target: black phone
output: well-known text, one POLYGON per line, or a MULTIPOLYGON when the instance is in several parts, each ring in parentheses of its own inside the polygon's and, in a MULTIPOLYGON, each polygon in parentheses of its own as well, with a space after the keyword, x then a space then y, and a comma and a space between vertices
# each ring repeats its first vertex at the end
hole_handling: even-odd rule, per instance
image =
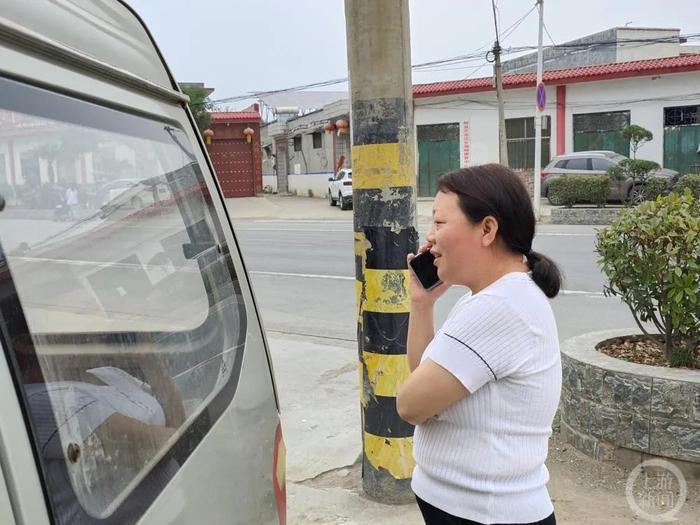
POLYGON ((431 290, 436 287, 442 282, 439 278, 437 273, 437 269, 434 265, 435 256, 429 251, 424 251, 415 256, 409 263, 414 273, 422 285, 427 290, 431 290))

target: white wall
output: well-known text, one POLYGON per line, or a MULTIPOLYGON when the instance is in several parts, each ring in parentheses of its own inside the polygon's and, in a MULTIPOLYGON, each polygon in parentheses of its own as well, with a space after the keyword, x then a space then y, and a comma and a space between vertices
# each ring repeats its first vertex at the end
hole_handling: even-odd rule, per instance
MULTIPOLYGON (((414 117, 416 126, 422 125, 459 122, 460 126, 460 152, 461 166, 498 162, 498 114, 495 92, 487 92, 444 97, 415 99, 414 117), (468 141, 469 158, 465 160, 465 141, 468 141), (465 137, 464 121, 469 123, 468 136, 465 137)), ((535 91, 534 87, 529 89, 505 90, 505 118, 518 118, 535 116, 535 91)), ((550 144, 552 157, 556 151, 556 87, 547 87, 547 107, 541 115, 549 115, 552 127, 550 144)))
MULTIPOLYGON (((632 124, 638 124, 650 130, 655 139, 639 148, 638 157, 663 163, 663 123, 664 107, 700 105, 700 72, 685 73, 571 84, 566 85, 565 142, 565 152, 573 152, 573 114, 629 110, 632 124)), ((469 122, 469 165, 498 161, 498 119, 495 92, 488 92, 440 97, 415 99, 415 125, 459 122, 461 138, 460 157, 464 152, 464 121, 469 122)), ((534 115, 534 87, 505 91, 506 118, 516 118, 534 115)), ((557 128, 556 113, 556 86, 547 86, 547 107, 542 114, 551 116, 551 157, 555 156, 557 128)))
POLYGON ((650 77, 641 77, 588 83, 572 84, 567 86, 566 135, 566 152, 573 151, 573 114, 630 110, 630 123, 645 127, 653 133, 655 139, 640 147, 637 157, 663 163, 663 129, 664 107, 668 107, 700 104, 700 72, 696 72, 650 77))
MULTIPOLYGON (((672 41, 645 45, 640 45, 636 42, 622 42, 617 44, 617 62, 621 62, 643 60, 678 56, 680 53, 679 43, 672 41)), ((671 39, 679 36, 681 30, 675 29, 618 28, 617 33, 618 40, 658 39, 663 38, 671 39)))
POLYGON ((262 186, 263 184, 263 189, 268 186, 272 187, 272 192, 275 193, 277 192, 277 179, 276 175, 263 175, 263 179, 262 186))
POLYGON ((325 198, 328 190, 328 178, 332 176, 332 172, 327 173, 296 175, 290 174, 288 177, 288 187, 290 192, 296 191, 299 196, 308 196, 308 191, 310 188, 313 192, 314 197, 325 198))

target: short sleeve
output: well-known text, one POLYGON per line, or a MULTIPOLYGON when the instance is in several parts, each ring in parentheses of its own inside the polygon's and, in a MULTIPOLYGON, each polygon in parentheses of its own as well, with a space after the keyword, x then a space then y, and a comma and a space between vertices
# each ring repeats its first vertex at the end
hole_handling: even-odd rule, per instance
POLYGON ((423 359, 430 359, 447 370, 454 376, 472 393, 491 381, 496 381, 511 374, 524 363, 533 346, 535 337, 533 332, 522 318, 516 314, 503 297, 476 294, 464 301, 458 310, 444 324, 426 350, 423 359))

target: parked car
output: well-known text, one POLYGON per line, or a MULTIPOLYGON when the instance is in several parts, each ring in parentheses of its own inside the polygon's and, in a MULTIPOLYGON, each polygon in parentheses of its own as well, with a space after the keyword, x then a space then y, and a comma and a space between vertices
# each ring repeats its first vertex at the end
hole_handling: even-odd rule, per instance
POLYGON ((352 189, 352 169, 342 169, 337 172, 335 176, 328 179, 328 199, 330 206, 340 205, 341 210, 351 209, 353 196, 352 189))
POLYGON ((278 525, 286 524, 285 452, 271 359, 251 285, 211 162, 184 96, 141 19, 121 0, 41 2, 1 0, 0 35, 0 120, 3 124, 2 141, 39 148, 65 137, 80 137, 80 153, 68 147, 58 154, 80 155, 81 162, 64 163, 79 192, 95 187, 94 156, 106 142, 138 163, 141 175, 125 182, 117 165, 100 173, 101 180, 120 182, 102 189, 97 205, 104 208, 72 224, 18 217, 9 222, 0 210, 0 459, 0 525, 163 525, 173 523, 214 523, 278 525))
MULTIPOLYGON (((563 155, 555 157, 541 172, 541 195, 548 198, 551 204, 556 205, 549 193, 549 189, 553 180, 560 177, 594 175, 605 175, 609 169, 628 158, 613 151, 583 151, 563 155)), ((642 200, 644 195, 644 187, 642 183, 631 178, 623 179, 611 179, 611 190, 609 199, 617 201, 626 200, 642 200)), ((650 176, 671 180, 678 176, 678 172, 668 169, 660 169, 650 173, 650 176)))

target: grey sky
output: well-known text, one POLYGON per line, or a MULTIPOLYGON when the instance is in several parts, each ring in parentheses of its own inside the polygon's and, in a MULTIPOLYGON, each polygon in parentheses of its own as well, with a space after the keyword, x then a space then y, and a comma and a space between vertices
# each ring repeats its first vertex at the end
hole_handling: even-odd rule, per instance
MULTIPOLYGON (((203 82, 216 89, 213 99, 240 95, 253 91, 270 90, 347 76, 344 10, 344 0, 209 0, 202 2, 187 0, 126 0, 146 20, 178 81, 203 82)), ((632 26, 679 28, 682 34, 700 33, 700 0, 545 0, 545 23, 554 41, 559 43, 630 22, 632 26)), ((494 39, 493 17, 490 0, 410 0, 412 64, 421 63, 470 53, 483 46, 485 51, 494 39)), ((413 74, 414 83, 490 75, 490 65, 475 71, 474 64, 460 64, 461 69, 446 68, 413 74)), ((533 0, 499 0, 500 28, 504 31, 535 5, 533 0)), ((537 13, 536 9, 504 42, 502 46, 537 45, 537 13)), ((333 86, 325 89, 335 90, 343 87, 333 86)), ((545 44, 551 43, 545 34, 545 44)))

